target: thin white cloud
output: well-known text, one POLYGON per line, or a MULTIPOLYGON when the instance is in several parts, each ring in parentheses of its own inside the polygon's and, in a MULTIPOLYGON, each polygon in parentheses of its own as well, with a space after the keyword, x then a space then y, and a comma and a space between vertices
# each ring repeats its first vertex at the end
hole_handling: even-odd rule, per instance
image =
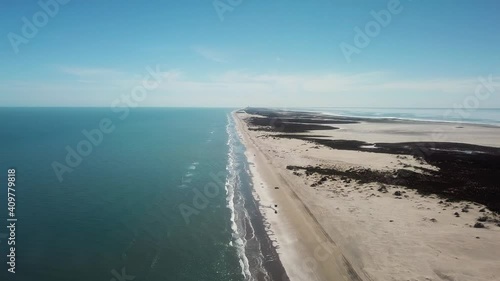
MULTIPOLYGON (((462 102, 466 96, 474 94, 477 86, 481 83, 477 77, 412 80, 398 79, 387 73, 379 72, 370 72, 355 74, 336 73, 304 74, 283 74, 275 73, 259 74, 235 70, 213 75, 203 80, 192 78, 189 74, 176 69, 160 72, 164 78, 160 87, 152 93, 142 106, 244 106, 248 105, 269 106, 297 106, 301 107, 324 106, 386 106, 409 107, 451 107, 456 103, 462 102)), ((26 97, 35 92, 42 95, 46 91, 53 96, 57 93, 73 106, 78 106, 80 94, 84 92, 89 101, 95 96, 95 105, 106 106, 107 104, 98 104, 103 100, 111 100, 128 92, 133 86, 141 83, 147 72, 131 74, 111 69, 95 69, 67 67, 60 70, 76 76, 74 80, 36 82, 32 81, 4 81, 0 86, 0 91, 21 94, 26 97)), ((484 107, 500 106, 498 95, 491 95, 490 99, 480 106, 484 107)), ((500 77, 494 76, 491 86, 500 91, 500 77)))
MULTIPOLYGON (((207 81, 188 79, 184 76, 173 79, 162 85, 158 92, 165 98, 158 96, 156 102, 168 104, 174 100, 183 100, 187 104, 194 99, 198 103, 203 103, 215 106, 219 103, 235 102, 233 104, 268 106, 372 106, 423 107, 452 107, 454 103, 461 103, 466 95, 474 95, 476 87, 481 83, 478 78, 417 80, 413 81, 393 79, 389 75, 379 72, 373 72, 357 74, 348 74, 330 73, 314 75, 308 74, 254 74, 237 71, 230 71, 219 75, 213 76, 207 81)), ((490 101, 481 106, 486 107, 499 102, 493 96, 490 101)), ((498 78, 494 78, 493 87, 500 91, 500 83, 498 78)))
POLYGON ((224 54, 222 54, 219 52, 210 48, 205 47, 201 46, 192 46, 191 48, 193 51, 207 60, 219 63, 227 63, 227 60, 224 54))
POLYGON ((59 66, 59 70, 64 73, 81 77, 96 77, 94 76, 101 77, 105 77, 109 78, 111 76, 115 77, 118 76, 122 76, 125 74, 122 72, 114 69, 108 68, 99 68, 79 67, 59 66))

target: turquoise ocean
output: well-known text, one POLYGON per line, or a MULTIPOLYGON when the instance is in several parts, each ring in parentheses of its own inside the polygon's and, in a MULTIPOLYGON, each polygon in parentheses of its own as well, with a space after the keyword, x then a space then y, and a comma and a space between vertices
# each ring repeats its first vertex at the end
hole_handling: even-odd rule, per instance
POLYGON ((251 280, 256 276, 267 276, 262 264, 263 256, 250 217, 252 210, 245 207, 252 200, 250 178, 243 147, 239 141, 229 109, 133 108, 126 117, 107 108, 0 108, 0 188, 0 259, 1 265, 0 280, 44 281, 195 280, 219 281, 232 280, 251 280), (16 274, 7 273, 7 171, 10 167, 16 170, 16 274), (104 121, 102 140, 96 131, 104 121))

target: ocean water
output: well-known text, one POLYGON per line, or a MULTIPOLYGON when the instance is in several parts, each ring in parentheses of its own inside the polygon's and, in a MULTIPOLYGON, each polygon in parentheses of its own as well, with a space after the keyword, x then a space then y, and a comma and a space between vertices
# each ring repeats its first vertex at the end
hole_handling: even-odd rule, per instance
POLYGON ((0 280, 44 281, 65 280, 83 281, 154 280, 252 280, 257 274, 265 275, 258 240, 254 234, 250 216, 251 210, 244 207, 251 199, 249 174, 243 147, 237 137, 229 109, 131 109, 129 115, 125 117, 106 108, 0 108, 0 187, 0 259, 1 265, 0 280), (7 273, 7 246, 5 237, 7 224, 6 175, 9 168, 16 168, 16 274, 7 273), (102 138, 95 132, 104 121, 102 138), (55 164, 62 182, 53 168, 55 164), (68 151, 75 151, 81 158, 72 154, 68 151))
POLYGON ((323 107, 321 108, 302 108, 301 110, 320 112, 329 114, 355 117, 372 118, 388 118, 410 120, 437 121, 454 122, 463 123, 482 124, 500 126, 500 109, 494 108, 490 109, 458 108, 329 108, 323 107))

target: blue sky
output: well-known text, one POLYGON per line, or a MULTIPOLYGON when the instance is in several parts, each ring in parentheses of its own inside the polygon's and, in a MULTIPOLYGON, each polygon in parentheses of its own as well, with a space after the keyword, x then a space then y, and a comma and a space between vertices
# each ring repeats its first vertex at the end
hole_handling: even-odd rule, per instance
POLYGON ((493 0, 478 1, 452 0, 435 1, 413 0, 365 0, 319 0, 315 1, 277 0, 270 1, 250 0, 117 1, 68 1, 64 4, 50 0, 40 0, 44 3, 57 3, 57 10, 44 21, 43 15, 39 17, 37 30, 34 34, 23 33, 23 16, 32 24, 44 9, 35 1, 9 1, 1 1, 2 16, 0 20, 0 106, 109 106, 114 100, 130 93, 148 73, 147 67, 161 71, 161 84, 147 91, 147 96, 138 106, 271 106, 294 107, 335 106, 370 107, 452 107, 469 99, 481 83, 478 76, 490 80, 488 97, 480 100, 479 107, 500 107, 500 15, 500 2, 493 0), (366 26, 376 21, 371 11, 391 16, 379 29, 373 29, 366 46, 355 45, 356 26, 366 34, 366 26), (341 47, 342 42, 359 50, 347 58, 341 47))

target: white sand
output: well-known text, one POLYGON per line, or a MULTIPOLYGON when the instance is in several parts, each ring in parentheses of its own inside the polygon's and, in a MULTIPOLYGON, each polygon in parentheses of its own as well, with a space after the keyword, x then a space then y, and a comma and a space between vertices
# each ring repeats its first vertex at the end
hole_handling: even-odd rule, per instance
MULTIPOLYGON (((363 280, 385 281, 392 280, 426 280, 483 281, 500 280, 500 227, 487 222, 487 229, 471 228, 476 219, 484 214, 479 212, 480 206, 465 202, 440 204, 437 196, 423 197, 410 190, 394 186, 387 186, 389 193, 380 193, 376 184, 364 184, 348 183, 338 180, 315 187, 309 186, 317 180, 312 177, 298 176, 286 169, 287 165, 319 165, 341 169, 365 167, 381 170, 393 169, 404 164, 434 168, 418 162, 413 157, 364 152, 334 150, 301 140, 277 139, 264 136, 269 132, 249 131, 240 118, 247 118, 246 114, 237 113, 236 118, 242 138, 248 150, 247 155, 254 164, 251 171, 254 176, 255 194, 261 201, 263 211, 270 224, 273 239, 278 240, 280 257, 291 280, 350 280, 349 267, 363 280), (403 199, 397 199, 392 195, 395 190, 405 191, 403 199), (472 206, 468 213, 460 212, 465 203, 472 206), (271 207, 278 203, 278 215, 271 207), (456 211, 461 217, 453 216, 456 211)), ((500 129, 468 125, 419 123, 415 124, 366 123, 351 125, 338 125, 343 129, 327 132, 337 139, 347 139, 375 142, 436 141, 460 142, 483 145, 500 146, 500 129), (439 140, 432 137, 432 133, 437 131, 444 134, 439 140)), ((325 134, 325 131, 317 131, 310 134, 325 134)))

